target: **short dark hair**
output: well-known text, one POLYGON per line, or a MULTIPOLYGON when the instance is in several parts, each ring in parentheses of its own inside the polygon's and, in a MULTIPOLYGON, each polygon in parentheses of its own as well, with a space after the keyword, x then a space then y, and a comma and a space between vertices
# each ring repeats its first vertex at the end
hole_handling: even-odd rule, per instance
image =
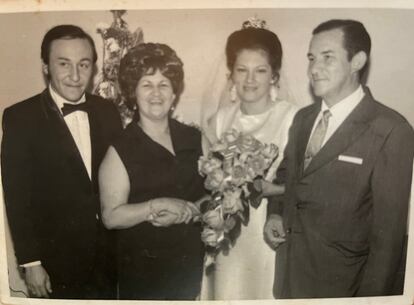
POLYGON ((369 59, 371 48, 371 41, 370 36, 362 23, 358 21, 352 20, 333 19, 322 23, 315 28, 312 33, 314 35, 322 32, 331 30, 338 29, 342 31, 344 35, 343 41, 343 45, 348 54, 348 59, 351 60, 355 54, 361 51, 365 52, 369 59))
POLYGON ((50 29, 45 35, 42 42, 41 49, 41 57, 44 64, 48 64, 49 60, 51 45, 54 40, 63 39, 75 39, 77 38, 82 39, 86 39, 90 44, 92 49, 93 55, 93 62, 95 63, 97 59, 97 54, 94 42, 90 35, 85 32, 84 30, 77 26, 73 25, 59 25, 50 29))
POLYGON ((174 106, 178 101, 183 90, 184 84, 184 78, 183 63, 174 50, 165 44, 157 43, 142 43, 130 49, 126 55, 122 59, 120 63, 119 74, 119 83, 123 97, 128 108, 132 109, 136 109, 136 95, 135 91, 139 81, 144 75, 152 75, 159 71, 164 76, 170 80, 175 97, 174 106))
POLYGON ((235 62, 240 51, 248 49, 249 50, 255 50, 257 49, 265 51, 267 53, 273 76, 278 76, 282 61, 282 55, 283 55, 281 43, 276 34, 269 30, 262 28, 244 28, 234 32, 228 37, 226 47, 227 66, 230 71, 233 71, 235 62))

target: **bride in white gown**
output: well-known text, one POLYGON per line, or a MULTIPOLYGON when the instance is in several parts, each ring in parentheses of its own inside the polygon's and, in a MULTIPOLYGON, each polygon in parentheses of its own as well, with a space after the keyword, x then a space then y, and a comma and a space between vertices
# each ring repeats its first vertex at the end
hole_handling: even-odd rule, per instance
MULTIPOLYGON (((220 108, 210 121, 208 135, 210 142, 221 137, 224 131, 234 128, 244 134, 252 135, 263 143, 275 143, 279 149, 279 156, 266 176, 264 185, 271 186, 270 182, 275 179, 276 170, 283 157, 283 151, 288 139, 288 131, 297 109, 296 105, 277 98, 277 89, 282 56, 282 48, 278 37, 272 32, 266 29, 264 21, 250 20, 243 24, 243 28, 231 34, 227 41, 226 50, 227 66, 230 72, 229 98, 231 101, 220 108)), ((266 299, 273 299, 273 288, 275 261, 275 251, 267 245, 263 237, 263 229, 266 219, 267 199, 263 199, 258 209, 250 207, 250 218, 248 226, 242 226, 241 233, 227 255, 220 253, 216 258, 214 271, 204 277, 201 299, 208 297, 217 300, 266 299)))

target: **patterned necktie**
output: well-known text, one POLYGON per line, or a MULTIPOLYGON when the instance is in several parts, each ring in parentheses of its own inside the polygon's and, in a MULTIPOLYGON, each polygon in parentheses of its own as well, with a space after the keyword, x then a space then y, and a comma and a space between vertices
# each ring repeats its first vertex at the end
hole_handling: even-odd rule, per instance
POLYGON ((326 134, 329 122, 329 119, 332 115, 329 110, 325 110, 322 115, 317 124, 307 146, 306 153, 305 151, 304 169, 306 169, 315 155, 318 153, 322 146, 322 144, 326 134))

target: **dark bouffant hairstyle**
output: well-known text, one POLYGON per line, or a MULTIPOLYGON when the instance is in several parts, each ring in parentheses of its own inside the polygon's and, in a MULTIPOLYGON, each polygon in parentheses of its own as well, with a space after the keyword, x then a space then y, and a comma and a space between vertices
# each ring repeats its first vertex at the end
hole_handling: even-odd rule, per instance
POLYGON ((50 53, 51 45, 54 40, 63 39, 75 39, 77 38, 82 39, 86 39, 90 44, 92 49, 93 55, 93 62, 95 63, 97 59, 97 54, 95 45, 93 40, 90 35, 83 30, 79 27, 74 25, 60 25, 54 27, 47 32, 44 37, 42 42, 41 49, 41 56, 43 63, 47 65, 49 62, 49 57, 50 53))
POLYGON ((154 75, 158 69, 161 74, 170 80, 175 97, 174 106, 178 101, 183 90, 184 84, 184 78, 183 63, 177 55, 175 51, 165 44, 155 43, 144 43, 136 46, 128 51, 128 52, 122 59, 120 63, 119 76, 119 82, 122 94, 125 99, 126 104, 130 109, 134 109, 137 107, 136 102, 136 95, 135 91, 139 81, 144 75, 154 75))
MULTIPOLYGON (((314 35, 326 31, 337 29, 342 30, 344 35, 343 41, 343 45, 348 55, 348 60, 351 60, 355 54, 361 51, 365 52, 367 56, 367 62, 368 64, 371 48, 371 39, 369 34, 362 23, 354 20, 333 19, 322 23, 315 28, 312 33, 314 35)), ((363 74, 367 67, 366 63, 362 70, 361 68, 360 74, 363 74)))
POLYGON ((253 50, 259 49, 264 51, 268 54, 269 62, 274 77, 278 77, 283 55, 281 43, 277 35, 269 30, 262 28, 244 28, 234 32, 228 37, 226 47, 227 66, 230 71, 233 71, 234 65, 239 52, 246 49, 253 50))

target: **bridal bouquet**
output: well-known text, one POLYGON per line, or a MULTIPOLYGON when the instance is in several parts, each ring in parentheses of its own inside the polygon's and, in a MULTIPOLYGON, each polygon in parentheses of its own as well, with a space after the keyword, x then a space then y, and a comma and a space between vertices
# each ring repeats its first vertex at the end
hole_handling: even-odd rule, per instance
POLYGON ((278 147, 273 144, 264 144, 251 136, 240 133, 234 129, 225 133, 220 140, 212 145, 207 155, 200 158, 198 166, 200 174, 205 177, 205 187, 211 194, 211 199, 203 202, 201 206, 201 219, 203 224, 202 239, 207 246, 207 250, 216 253, 220 250, 228 249, 240 233, 241 224, 247 225, 250 205, 257 208, 261 200, 260 188, 255 187, 256 183, 264 176, 278 155, 278 147))

